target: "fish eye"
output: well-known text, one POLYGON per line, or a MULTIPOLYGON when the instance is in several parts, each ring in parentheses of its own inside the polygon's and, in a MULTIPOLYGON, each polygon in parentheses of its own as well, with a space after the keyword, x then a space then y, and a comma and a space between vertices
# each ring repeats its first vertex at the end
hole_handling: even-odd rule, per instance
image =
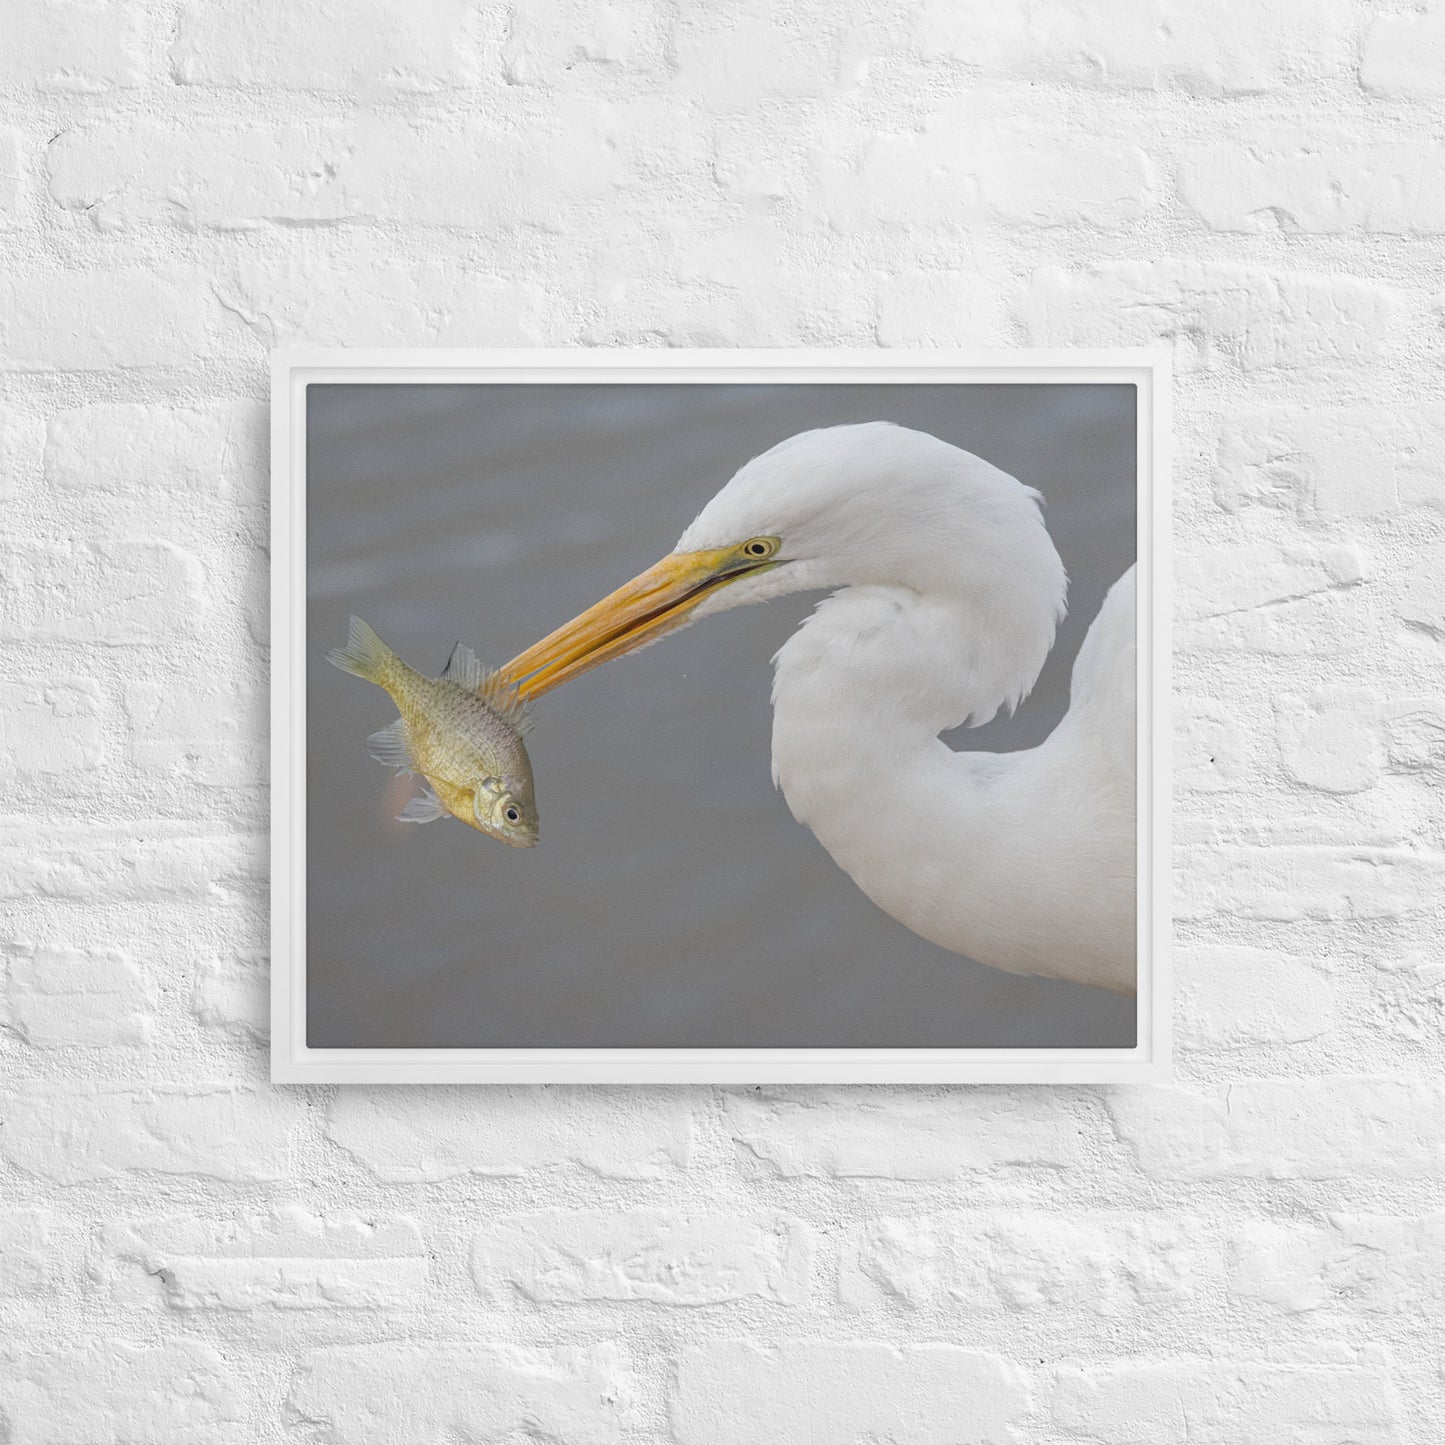
POLYGON ((504 815, 507 821, 515 824, 521 821, 521 810, 515 805, 509 805, 504 811, 504 815))
POLYGON ((772 537, 756 537, 743 544, 741 551, 744 556, 755 559, 762 559, 770 557, 776 552, 780 544, 778 538, 772 537))

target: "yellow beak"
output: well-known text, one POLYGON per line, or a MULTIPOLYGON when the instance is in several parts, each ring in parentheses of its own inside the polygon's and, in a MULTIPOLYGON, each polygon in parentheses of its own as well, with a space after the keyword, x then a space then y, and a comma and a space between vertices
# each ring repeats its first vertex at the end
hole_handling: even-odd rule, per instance
POLYGON ((613 658, 623 656, 683 626, 698 603, 717 589, 741 577, 774 567, 777 563, 744 553, 746 545, 708 551, 671 554, 500 668, 501 677, 513 683, 524 700, 534 699, 613 658))

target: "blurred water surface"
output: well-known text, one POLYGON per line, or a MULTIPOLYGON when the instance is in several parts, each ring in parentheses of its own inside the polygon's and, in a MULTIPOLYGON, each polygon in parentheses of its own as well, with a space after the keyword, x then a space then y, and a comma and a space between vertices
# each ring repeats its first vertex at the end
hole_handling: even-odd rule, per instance
POLYGON ((921 428, 975 452, 1045 493, 1048 526, 1070 573, 1070 612, 1040 685, 1015 717, 949 736, 954 747, 1004 750, 1037 744, 1066 708, 1070 663, 1106 589, 1135 559, 1134 389, 1107 385, 751 386, 519 385, 312 385, 308 395, 308 1043, 314 1047, 1128 1047, 1135 1041, 1134 1002, 1071 984, 1011 977, 938 949, 875 909, 796 822, 770 783, 769 658, 817 598, 792 598, 723 615, 575 681, 541 701, 529 743, 536 771, 542 842, 534 851, 509 850, 450 819, 419 827, 392 822, 415 783, 394 779, 367 755, 364 737, 396 716, 386 695, 324 662, 355 611, 417 668, 438 673, 457 639, 499 664, 657 559, 742 462, 787 436, 814 427, 881 419, 921 428))

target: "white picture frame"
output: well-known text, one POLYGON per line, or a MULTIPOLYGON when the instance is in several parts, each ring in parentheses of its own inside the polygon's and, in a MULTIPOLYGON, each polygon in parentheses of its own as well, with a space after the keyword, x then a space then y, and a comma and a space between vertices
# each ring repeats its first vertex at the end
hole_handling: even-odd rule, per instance
POLYGON ((301 348, 275 352, 272 362, 271 818, 271 1077, 277 1083, 1099 1083, 1163 1081, 1170 1070, 1169 620, 1171 615, 1169 362, 1165 354, 1141 350, 1077 351, 343 350, 301 348), (313 383, 536 383, 837 382, 1124 383, 1138 387, 1138 832, 1138 1033, 1133 1049, 325 1049, 308 1047, 304 1031, 306 978, 305 655, 306 587, 306 388, 313 383))

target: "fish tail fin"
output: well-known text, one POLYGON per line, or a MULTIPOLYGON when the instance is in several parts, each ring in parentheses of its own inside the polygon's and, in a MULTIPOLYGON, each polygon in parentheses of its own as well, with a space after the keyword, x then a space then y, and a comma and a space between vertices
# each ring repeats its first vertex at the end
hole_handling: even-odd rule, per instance
POLYGON ((394 653, 365 621, 353 615, 350 619, 349 637, 346 644, 327 653, 327 660, 340 669, 369 681, 380 684, 394 653))

